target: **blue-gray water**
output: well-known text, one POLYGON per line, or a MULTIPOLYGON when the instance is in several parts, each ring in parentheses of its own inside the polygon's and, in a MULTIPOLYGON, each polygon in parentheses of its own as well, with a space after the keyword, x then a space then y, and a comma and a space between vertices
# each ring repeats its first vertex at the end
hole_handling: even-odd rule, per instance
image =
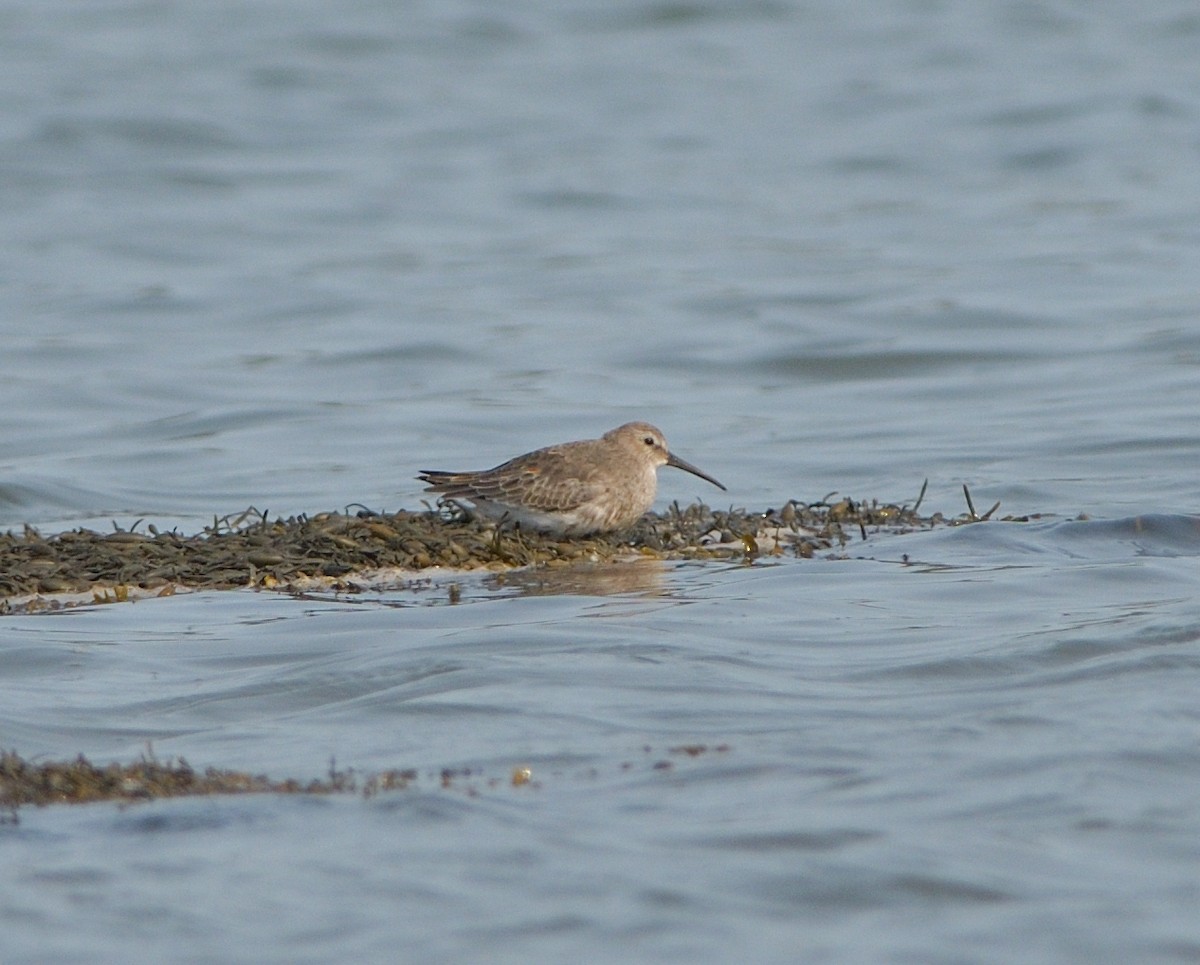
MULTIPOLYGON (((1200 18, 1193 3, 681 2, 49 2, 0 8, 0 527, 200 526, 251 504, 284 516, 346 506, 417 507, 419 467, 480 468, 519 452, 644 417, 751 509, 827 494, 912 501, 928 476, 927 509, 959 513, 966 481, 978 507, 1044 518, 855 542, 842 558, 607 568, 495 584, 473 576, 450 607, 445 580, 346 600, 239 593, 199 594, 0 622, 0 744, 30 757, 134 760, 141 752, 287 777, 417 767, 417 787, 369 798, 222 798, 23 811, 0 829, 0 961, 658 961, 1119 962, 1200 959, 1200 473, 1200 18), (533 786, 510 785, 517 766, 531 767, 533 786)), ((688 475, 663 471, 660 503, 719 495, 688 475)))

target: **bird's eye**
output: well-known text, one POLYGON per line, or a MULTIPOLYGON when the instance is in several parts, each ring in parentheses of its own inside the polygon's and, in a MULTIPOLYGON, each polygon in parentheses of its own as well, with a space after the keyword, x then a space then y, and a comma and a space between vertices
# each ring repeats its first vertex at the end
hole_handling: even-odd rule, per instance
POLYGON ((644 443, 649 446, 655 446, 655 439, 651 436, 646 436, 644 439, 644 443))

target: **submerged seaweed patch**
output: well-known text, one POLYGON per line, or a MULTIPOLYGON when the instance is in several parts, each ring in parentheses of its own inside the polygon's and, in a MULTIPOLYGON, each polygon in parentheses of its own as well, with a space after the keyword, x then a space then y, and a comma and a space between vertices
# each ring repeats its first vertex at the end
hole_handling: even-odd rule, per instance
MULTIPOLYGON (((29 805, 78 804, 112 801, 128 804, 174 797, 245 794, 295 794, 312 795, 357 794, 368 799, 385 792, 431 787, 475 796, 484 791, 497 791, 503 787, 539 789, 543 777, 593 779, 600 776, 594 766, 581 773, 568 774, 560 769, 550 769, 544 774, 528 764, 518 764, 502 777, 468 767, 446 767, 420 772, 416 768, 394 769, 361 775, 352 769, 339 769, 332 761, 325 779, 274 779, 241 771, 210 768, 200 772, 183 760, 160 762, 150 752, 131 764, 96 765, 81 755, 70 761, 34 763, 9 750, 0 753, 0 824, 19 824, 18 808, 29 805)), ((645 760, 636 765, 633 761, 621 761, 617 771, 673 769, 675 760, 730 752, 730 745, 694 744, 668 748, 665 755, 649 763, 651 755, 664 753, 649 746, 642 748, 645 760)))
POLYGON ((303 782, 292 780, 279 781, 242 772, 209 768, 203 772, 195 771, 184 760, 163 763, 149 756, 126 766, 114 763, 102 767, 95 765, 81 755, 70 762, 32 763, 14 752, 0 752, 0 807, 14 811, 19 806, 31 804, 41 806, 53 803, 84 803, 107 800, 139 801, 167 797, 245 793, 332 793, 349 789, 349 779, 346 774, 332 770, 328 779, 303 782))

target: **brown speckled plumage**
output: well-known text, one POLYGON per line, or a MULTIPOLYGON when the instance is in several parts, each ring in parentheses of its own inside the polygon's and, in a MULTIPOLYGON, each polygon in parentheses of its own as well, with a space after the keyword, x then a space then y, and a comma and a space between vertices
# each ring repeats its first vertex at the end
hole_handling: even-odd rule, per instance
POLYGON ((670 453, 661 430, 645 422, 631 422, 608 432, 599 439, 563 443, 523 454, 491 469, 475 472, 449 472, 422 469, 418 478, 431 485, 426 489, 449 499, 470 501, 481 515, 502 522, 510 522, 560 536, 570 536, 620 530, 633 525, 651 506, 656 495, 657 467, 669 464, 695 474, 724 490, 723 484, 670 453))

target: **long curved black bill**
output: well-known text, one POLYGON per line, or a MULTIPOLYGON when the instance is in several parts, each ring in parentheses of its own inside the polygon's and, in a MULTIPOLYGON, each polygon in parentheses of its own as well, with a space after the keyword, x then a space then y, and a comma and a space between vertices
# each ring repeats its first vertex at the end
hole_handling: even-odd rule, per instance
POLYGON ((726 492, 726 487, 716 479, 702 471, 693 465, 669 452, 668 455, 666 465, 681 469, 707 481, 726 492))

